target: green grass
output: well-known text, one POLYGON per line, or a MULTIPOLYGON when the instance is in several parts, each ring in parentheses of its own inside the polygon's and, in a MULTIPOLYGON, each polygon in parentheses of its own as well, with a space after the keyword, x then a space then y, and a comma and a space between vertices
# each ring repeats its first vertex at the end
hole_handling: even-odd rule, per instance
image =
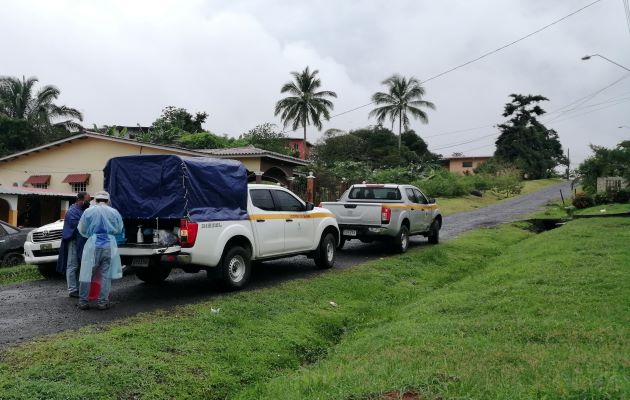
MULTIPOLYGON (((615 203, 615 204, 600 205, 579 210, 575 210, 575 215, 605 215, 630 213, 630 203, 622 204, 615 203)), ((534 213, 530 214, 530 218, 545 219, 567 219, 568 215, 561 202, 559 200, 548 203, 545 209, 534 213)), ((570 205, 570 202, 566 202, 567 206, 570 205)))
POLYGON ((600 205, 579 210, 576 211, 575 215, 600 215, 613 214, 630 213, 630 203, 622 204, 616 203, 614 204, 600 205))
POLYGON ((630 321, 628 312, 630 257, 630 219, 581 219, 538 236, 511 226, 479 230, 439 246, 424 246, 401 256, 376 260, 360 266, 310 279, 290 281, 277 287, 221 296, 209 302, 146 314, 107 326, 95 326, 51 337, 6 350, 0 358, 0 398, 181 399, 371 399, 386 391, 411 389, 431 398, 626 398, 630 395, 628 345, 630 321))
MULTIPOLYGON (((454 198, 438 198, 438 206, 444 215, 450 215, 455 213, 469 211, 494 204, 504 199, 491 192, 485 192, 482 197, 478 197, 470 195, 454 198)), ((551 185, 557 184, 563 181, 560 179, 541 179, 543 180, 524 181, 524 186, 522 190, 521 195, 529 194, 551 185)))
POLYGON ((0 268, 0 285, 4 285, 42 279, 42 277, 38 270, 36 266, 24 264, 12 267, 6 267, 0 268))

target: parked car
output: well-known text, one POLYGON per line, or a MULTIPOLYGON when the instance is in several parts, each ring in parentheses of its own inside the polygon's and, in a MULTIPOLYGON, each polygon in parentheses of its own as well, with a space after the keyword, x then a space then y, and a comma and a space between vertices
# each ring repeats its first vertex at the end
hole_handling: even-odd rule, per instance
POLYGON ((409 185, 387 184, 358 184, 350 187, 337 202, 322 202, 320 206, 334 213, 338 222, 342 235, 340 246, 347 240, 359 239, 364 242, 371 242, 377 240, 390 240, 398 252, 405 252, 409 248, 409 235, 421 235, 428 237, 429 243, 435 244, 439 243, 439 234, 442 224, 442 215, 434 199, 426 197, 417 187, 409 185))
POLYGON ((14 266, 24 262, 23 251, 23 246, 28 233, 30 232, 32 228, 19 228, 0 220, 0 259, 2 266, 14 266))
POLYGON ((247 169, 238 161, 168 155, 142 155, 111 158, 104 171, 106 188, 109 192, 112 204, 122 215, 125 228, 125 238, 118 247, 123 263, 133 269, 140 280, 151 283, 162 282, 175 266, 193 274, 205 269, 210 277, 218 277, 228 289, 243 288, 249 280, 252 262, 301 255, 312 257, 319 268, 330 268, 334 265, 340 233, 333 213, 303 201, 287 189, 273 185, 247 185, 247 169))
POLYGON ((57 275, 56 266, 61 241, 63 225, 63 220, 60 220, 32 230, 26 235, 26 239, 23 244, 24 248, 24 261, 28 264, 37 265, 40 273, 45 277, 52 277, 57 275))

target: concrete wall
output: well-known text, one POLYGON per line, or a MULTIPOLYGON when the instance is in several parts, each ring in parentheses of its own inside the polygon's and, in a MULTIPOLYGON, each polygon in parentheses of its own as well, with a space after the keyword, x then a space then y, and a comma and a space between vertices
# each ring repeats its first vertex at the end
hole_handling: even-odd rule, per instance
POLYGON ((609 190, 617 190, 618 187, 622 189, 628 187, 628 182, 624 178, 620 177, 601 177, 597 179, 597 192, 605 192, 609 190))

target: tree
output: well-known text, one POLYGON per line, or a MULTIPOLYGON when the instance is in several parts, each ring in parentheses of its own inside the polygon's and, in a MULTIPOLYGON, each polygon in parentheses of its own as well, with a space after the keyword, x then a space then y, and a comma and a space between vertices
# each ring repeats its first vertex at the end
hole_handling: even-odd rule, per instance
POLYGON ((512 101, 505 105, 503 116, 510 117, 508 121, 497 126, 501 132, 496 141, 495 157, 500 161, 513 164, 531 179, 536 179, 548 177, 552 174, 554 168, 558 165, 566 162, 560 141, 556 131, 546 127, 536 119, 546 113, 537 103, 549 100, 545 97, 540 95, 529 95, 511 94, 512 101))
POLYGON ((175 144, 186 134, 203 132, 202 124, 206 121, 208 114, 204 112, 197 112, 194 116, 184 108, 179 108, 172 106, 163 108, 161 116, 154 121, 148 132, 141 133, 137 137, 138 141, 160 144, 175 144))
POLYGON ((578 168, 578 171, 582 177, 582 186, 586 192, 595 193, 597 189, 597 177, 618 176, 624 177, 628 181, 630 181, 630 141, 622 141, 614 149, 609 149, 604 147, 591 145, 594 155, 583 161, 578 168))
POLYGON ((305 149, 307 145, 306 134, 306 126, 312 124, 321 131, 322 127, 322 117, 326 120, 330 120, 330 112, 334 107, 333 103, 327 98, 330 97, 337 98, 337 93, 330 91, 317 91, 321 86, 321 80, 317 78, 318 70, 310 71, 308 66, 301 72, 291 72, 294 80, 284 84, 281 89, 281 93, 289 93, 291 96, 283 98, 276 103, 274 116, 280 115, 285 128, 290 124, 295 131, 302 125, 304 133, 304 141, 303 145, 305 149))
POLYGON ((12 119, 28 121, 31 126, 40 131, 45 135, 53 132, 58 128, 69 130, 81 129, 81 125, 74 120, 82 121, 83 116, 77 109, 55 104, 60 94, 60 90, 54 86, 48 85, 43 86, 35 94, 34 87, 38 81, 37 77, 32 77, 19 79, 14 77, 0 77, 0 114, 12 119))
POLYGON ((292 150, 288 148, 286 138, 283 133, 277 131, 275 124, 269 123, 263 123, 250 130, 242 136, 244 139, 254 146, 260 148, 267 150, 289 155, 293 154, 292 150))
POLYGON ((380 125, 388 118, 392 121, 392 127, 395 120, 398 119, 398 135, 399 133, 398 145, 399 151, 402 147, 402 129, 409 130, 409 115, 420 120, 423 123, 428 123, 428 116, 421 108, 435 109, 435 105, 431 102, 421 99, 425 94, 425 90, 420 83, 415 77, 408 78, 395 74, 382 82, 382 84, 387 86, 387 93, 381 92, 377 92, 372 96, 372 100, 375 104, 381 106, 372 110, 369 114, 370 117, 375 116, 380 125))

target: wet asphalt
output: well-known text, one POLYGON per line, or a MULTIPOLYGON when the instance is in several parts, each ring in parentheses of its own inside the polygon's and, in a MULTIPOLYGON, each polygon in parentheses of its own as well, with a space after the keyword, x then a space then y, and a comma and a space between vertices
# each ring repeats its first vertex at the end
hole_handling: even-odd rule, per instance
MULTIPOLYGON (((205 272, 189 274, 176 270, 160 285, 147 285, 131 274, 113 282, 111 294, 112 308, 105 311, 90 310, 82 311, 76 308, 76 299, 68 298, 64 279, 44 280, 0 287, 0 348, 42 336, 93 324, 101 324, 142 313, 157 310, 167 310, 180 305, 212 300, 229 294, 222 292, 212 280, 207 279, 205 272)), ((254 267, 247 291, 273 286, 289 280, 309 278, 322 273, 334 273, 335 269, 349 268, 373 259, 393 255, 386 246, 378 243, 366 244, 354 240, 347 243, 342 251, 338 252, 335 268, 324 272, 316 269, 312 260, 302 256, 265 262, 254 267)), ((451 239, 462 233, 476 228, 492 226, 521 219, 526 215, 539 209, 549 201, 560 197, 560 189, 568 197, 570 189, 568 182, 544 188, 540 191, 472 211, 445 217, 441 233, 441 240, 451 239)), ((425 237, 412 237, 411 247, 429 246, 425 237)))

